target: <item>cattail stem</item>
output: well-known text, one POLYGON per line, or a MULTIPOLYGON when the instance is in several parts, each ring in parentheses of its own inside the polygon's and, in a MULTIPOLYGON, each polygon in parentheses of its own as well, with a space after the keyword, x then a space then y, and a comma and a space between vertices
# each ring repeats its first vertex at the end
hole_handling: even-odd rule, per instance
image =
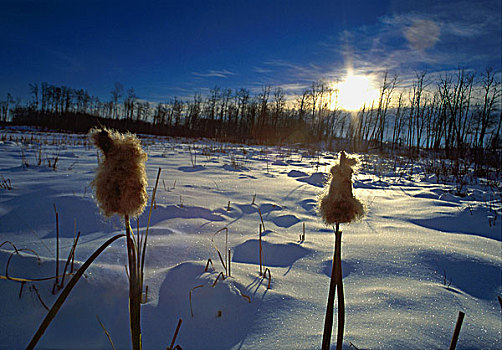
POLYGON ((141 306, 142 286, 140 282, 136 247, 132 238, 131 229, 128 215, 125 215, 126 236, 129 268, 129 304, 130 324, 132 348, 134 350, 141 350, 141 333, 140 316, 141 306))
POLYGON ((322 350, 330 350, 331 338, 333 324, 334 310, 335 292, 338 286, 338 323, 337 346, 337 350, 341 349, 343 341, 344 321, 345 316, 344 305, 343 285, 342 281, 341 258, 341 237, 342 233, 339 229, 339 223, 336 223, 335 236, 335 243, 334 252, 330 282, 330 287, 328 297, 325 320, 322 344, 322 350))
POLYGON ((55 204, 54 205, 55 216, 56 222, 56 255, 56 263, 55 270, 56 270, 55 274, 56 278, 55 283, 53 287, 52 293, 55 294, 56 287, 58 286, 59 282, 59 277, 58 279, 59 273, 59 219, 58 212, 57 212, 55 204))
POLYGON ((454 331, 454 332, 450 345, 449 350, 455 350, 460 332, 460 331, 463 321, 465 315, 466 314, 460 311, 459 312, 456 325, 454 331))
POLYGON ((228 249, 228 260, 227 264, 228 268, 228 273, 227 277, 230 277, 231 275, 231 251, 232 250, 228 249))
POLYGON ((344 329, 345 317, 345 306, 344 299, 343 280, 342 276, 341 253, 341 238, 342 232, 337 229, 335 233, 336 237, 335 249, 336 263, 337 264, 336 269, 337 286, 338 308, 337 341, 337 350, 341 350, 342 349, 344 329))
POLYGON ((261 276, 263 275, 262 266, 262 226, 260 223, 259 230, 259 269, 260 267, 259 275, 261 276))
POLYGON ((227 264, 226 268, 227 278, 230 274, 230 268, 229 263, 230 265, 229 256, 229 252, 230 250, 228 248, 228 228, 226 229, 225 244, 225 249, 227 264))

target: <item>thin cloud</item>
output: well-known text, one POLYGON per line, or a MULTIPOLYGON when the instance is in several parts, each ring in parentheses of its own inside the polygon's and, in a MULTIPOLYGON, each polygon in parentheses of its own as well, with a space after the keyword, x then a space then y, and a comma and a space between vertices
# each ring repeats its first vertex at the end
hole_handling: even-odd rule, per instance
POLYGON ((422 51, 432 47, 438 42, 440 33, 440 26, 433 21, 429 20, 415 20, 409 27, 404 30, 404 34, 409 43, 415 50, 422 51))
POLYGON ((326 79, 329 74, 330 70, 326 69, 321 63, 297 64, 284 60, 271 60, 264 63, 266 65, 272 66, 280 72, 281 80, 283 83, 285 77, 289 77, 289 80, 293 80, 301 83, 310 82, 321 79, 326 79))
POLYGON ((297 93, 305 90, 309 88, 310 86, 310 84, 302 83, 288 83, 284 84, 274 85, 278 88, 280 88, 287 93, 291 92, 292 93, 297 93))
POLYGON ((413 5, 414 8, 381 17, 375 23, 344 30, 335 37, 328 36, 319 40, 316 49, 321 52, 308 64, 299 64, 283 59, 269 60, 263 64, 273 68, 275 79, 280 77, 281 82, 277 85, 297 83, 303 85, 316 80, 335 81, 344 79, 347 74, 371 76, 373 81, 379 81, 385 72, 398 75, 402 82, 413 78, 416 71, 440 72, 458 67, 472 67, 480 71, 487 66, 494 66, 495 70, 500 70, 500 28, 501 24, 499 4, 492 0, 486 0, 482 5, 468 1, 459 1, 437 4, 427 8, 413 5))
POLYGON ((275 72, 273 70, 260 67, 254 67, 253 69, 253 73, 254 72, 262 74, 267 74, 275 72))
POLYGON ((64 71, 71 72, 79 72, 84 70, 84 68, 80 61, 61 51, 52 48, 47 46, 38 46, 40 47, 53 57, 54 66, 64 71))
POLYGON ((495 61, 500 60, 500 29, 501 21, 499 15, 494 15, 489 6, 481 6, 462 1, 456 3, 442 4, 430 9, 427 13, 418 11, 382 17, 375 25, 361 27, 342 33, 337 41, 333 41, 332 51, 343 50, 345 61, 355 70, 368 73, 379 73, 387 71, 401 75, 412 75, 415 70, 430 69, 440 71, 459 66, 474 66, 480 69, 484 66, 501 65, 495 61))
POLYGON ((236 74, 232 72, 225 69, 223 70, 210 70, 204 73, 197 72, 193 72, 191 73, 195 76, 202 77, 212 77, 227 78, 230 76, 232 76, 236 74))

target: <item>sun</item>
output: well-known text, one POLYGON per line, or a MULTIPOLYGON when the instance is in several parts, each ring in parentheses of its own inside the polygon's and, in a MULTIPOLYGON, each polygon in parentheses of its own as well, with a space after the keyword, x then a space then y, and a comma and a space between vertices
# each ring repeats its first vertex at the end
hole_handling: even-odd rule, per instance
POLYGON ((373 87, 371 80, 368 76, 349 74, 343 81, 334 85, 337 93, 333 99, 331 106, 333 110, 337 108, 349 111, 359 111, 364 105, 369 106, 373 101, 378 99, 379 95, 379 90, 373 87))

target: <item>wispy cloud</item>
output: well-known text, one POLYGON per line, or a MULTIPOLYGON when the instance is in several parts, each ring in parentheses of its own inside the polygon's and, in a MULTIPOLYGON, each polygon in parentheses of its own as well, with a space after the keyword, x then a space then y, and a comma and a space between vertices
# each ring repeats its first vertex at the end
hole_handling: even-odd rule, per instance
POLYGON ((306 78, 310 80, 312 79, 312 77, 322 73, 322 69, 318 63, 299 64, 290 62, 285 60, 281 60, 277 59, 278 60, 272 60, 265 62, 265 65, 288 70, 290 72, 295 73, 295 77, 300 78, 306 78))
POLYGON ((496 1, 489 0, 482 4, 463 1, 440 3, 422 11, 417 10, 410 12, 384 17, 375 26, 358 29, 353 32, 354 42, 364 43, 353 49, 360 55, 359 60, 373 61, 375 66, 384 66, 388 69, 405 70, 427 67, 441 69, 456 66, 489 65, 496 60, 500 61, 500 28, 501 24, 500 13, 500 5, 495 5, 496 1), (494 16, 494 9, 487 5, 495 6, 498 10, 494 16))
POLYGON ((404 30, 404 34, 407 40, 413 49, 419 51, 423 51, 434 46, 438 42, 440 33, 440 27, 436 22, 429 20, 418 19, 413 21, 413 23, 404 30))
POLYGON ((193 72, 191 73, 195 76, 202 77, 210 77, 227 78, 230 76, 232 76, 236 74, 226 69, 222 69, 224 70, 210 70, 206 72, 202 73, 198 72, 193 72))
POLYGON ((52 57, 52 61, 55 67, 63 71, 70 72, 79 72, 84 70, 84 67, 81 62, 77 59, 64 52, 57 50, 45 45, 37 45, 39 47, 52 57))
POLYGON ((275 72, 273 70, 261 67, 254 67, 252 70, 253 72, 263 74, 267 74, 275 72))
POLYGON ((500 71, 501 33, 500 0, 484 0, 479 2, 459 1, 439 2, 426 8, 415 5, 410 9, 400 10, 386 16, 381 17, 374 23, 347 29, 334 37, 320 39, 316 48, 320 52, 310 64, 298 64, 284 60, 266 61, 266 66, 272 66, 290 81, 302 83, 319 79, 336 80, 343 79, 349 70, 354 74, 373 76, 375 81, 379 81, 384 72, 399 75, 401 81, 413 79, 416 71, 426 70, 431 73, 454 69, 458 67, 472 69, 480 71, 489 65, 500 71))

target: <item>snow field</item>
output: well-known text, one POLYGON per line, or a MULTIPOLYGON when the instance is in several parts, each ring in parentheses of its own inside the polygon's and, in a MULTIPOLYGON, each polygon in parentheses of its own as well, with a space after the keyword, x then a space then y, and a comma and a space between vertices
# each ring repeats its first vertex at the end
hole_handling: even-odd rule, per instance
MULTIPOLYGON (((337 160, 337 155, 324 152, 317 156, 301 149, 222 144, 206 140, 189 140, 146 137, 142 141, 148 154, 147 169, 151 195, 158 168, 162 171, 151 222, 146 260, 146 284, 149 288, 148 301, 141 310, 144 349, 166 348, 170 343, 179 318, 184 320, 176 342, 186 349, 318 349, 321 342, 334 241, 332 230, 324 226, 316 212, 316 197, 321 192, 329 167, 337 160), (210 238, 225 257, 225 234, 216 232, 225 227, 229 230, 228 246, 232 251, 231 277, 213 284, 219 273, 224 271, 210 238), (271 272, 271 288, 267 289, 268 280, 259 276, 258 243, 260 212, 265 225, 262 239, 264 264, 271 272), (305 222, 306 241, 298 240, 305 222), (214 267, 203 271, 209 257, 214 267)), ((367 216, 358 222, 342 226, 342 251, 346 312, 344 347, 380 349, 399 348, 419 349, 448 347, 459 310, 466 313, 457 349, 501 349, 501 310, 496 296, 502 294, 501 209, 500 192, 475 183, 469 185, 466 198, 451 195, 452 186, 434 183, 417 165, 412 176, 403 176, 374 156, 361 156, 363 164, 354 180, 354 192, 368 207, 367 216)), ((75 259, 82 262, 108 238, 124 230, 119 218, 104 219, 96 206, 90 185, 97 162, 96 152, 82 136, 6 131, 0 143, 0 175, 11 180, 12 190, 0 189, 0 243, 9 240, 19 248, 33 248, 41 257, 41 263, 30 253, 14 256, 9 267, 9 275, 20 277, 41 277, 54 275, 55 241, 54 205, 59 213, 60 257, 63 267, 76 231, 81 233, 75 259), (58 156, 56 171, 48 166, 48 160, 58 156)), ((116 348, 129 348, 125 240, 119 240, 105 250, 74 289, 39 344, 40 348, 111 348, 96 315, 110 333, 116 348)), ((20 284, 0 279, 0 349, 25 348, 46 313, 33 288, 26 284, 20 299, 20 284)), ((51 306, 57 296, 51 294, 52 282, 34 283, 44 303, 51 306)), ((0 248, 0 272, 13 250, 6 244, 0 248)), ((140 230, 146 228, 146 213, 139 218, 140 230)))

